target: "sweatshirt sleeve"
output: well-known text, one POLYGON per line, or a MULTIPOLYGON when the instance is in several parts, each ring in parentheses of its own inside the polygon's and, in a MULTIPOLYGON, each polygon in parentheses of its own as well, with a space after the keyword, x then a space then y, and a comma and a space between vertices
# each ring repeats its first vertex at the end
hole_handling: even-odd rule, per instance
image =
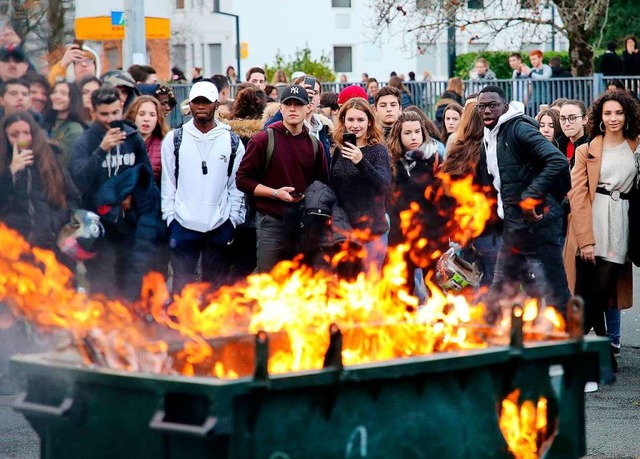
POLYGON ((530 77, 531 78, 535 80, 544 80, 549 79, 551 78, 553 73, 551 67, 545 64, 542 68, 542 74, 531 72, 530 77))
POLYGON ((267 145, 267 135, 264 130, 254 136, 249 142, 243 157, 239 165, 236 176, 236 185, 239 190, 252 196, 255 189, 260 182, 258 181, 260 172, 264 170, 265 164, 265 153, 267 145))
POLYGON ((245 154, 245 149, 243 144, 239 141, 234 164, 231 174, 228 179, 227 186, 231 208, 230 219, 235 227, 244 222, 246 210, 244 203, 244 193, 237 188, 236 177, 240 164, 245 154))
POLYGON ((173 221, 175 213, 175 195, 177 191, 175 173, 174 136, 174 131, 170 131, 165 137, 162 142, 161 149, 161 161, 162 165, 161 178, 161 206, 163 218, 168 225, 173 221))
POLYGON ((73 180, 79 191, 83 194, 91 190, 95 180, 101 173, 102 163, 105 159, 108 152, 103 150, 99 146, 94 150, 90 152, 87 137, 83 136, 75 143, 72 157, 70 163, 70 169, 73 180))
POLYGON ((373 147, 372 154, 365 156, 356 166, 361 175, 367 179, 370 183, 374 185, 379 192, 384 193, 388 192, 391 185, 392 177, 390 161, 387 149, 384 145, 379 144, 373 147))

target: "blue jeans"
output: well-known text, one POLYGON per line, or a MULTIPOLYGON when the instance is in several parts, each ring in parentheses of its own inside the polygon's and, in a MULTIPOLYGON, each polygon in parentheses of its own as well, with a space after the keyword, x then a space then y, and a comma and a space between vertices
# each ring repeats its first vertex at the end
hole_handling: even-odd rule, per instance
POLYGON ((493 281, 498 254, 502 244, 502 240, 501 236, 492 234, 485 236, 479 237, 475 239, 473 244, 479 258, 480 270, 483 274, 480 284, 480 286, 490 286, 493 281))
POLYGON ((505 239, 498 253, 493 282, 491 286, 492 293, 499 295, 508 285, 515 287, 522 285, 529 296, 536 297, 541 297, 545 299, 548 305, 552 305, 563 315, 566 311, 567 303, 571 296, 568 285, 562 254, 562 245, 545 240, 541 240, 537 243, 520 245, 510 244, 505 239))
POLYGON ((621 346, 621 310, 614 308, 609 308, 605 310, 606 327, 608 336, 609 336, 611 343, 617 347, 621 346))
POLYGON ((177 220, 173 220, 169 227, 169 244, 171 251, 171 260, 173 271, 173 293, 179 293, 186 284, 195 282, 196 270, 200 257, 202 257, 202 281, 211 283, 215 289, 226 282, 230 266, 228 246, 233 239, 234 229, 232 222, 228 220, 217 228, 205 233, 188 229, 179 224, 177 220))
POLYGON ((366 253, 362 261, 363 269, 365 273, 370 272, 372 269, 380 275, 382 274, 382 269, 386 256, 388 244, 388 238, 389 232, 386 232, 375 239, 363 244, 366 253))

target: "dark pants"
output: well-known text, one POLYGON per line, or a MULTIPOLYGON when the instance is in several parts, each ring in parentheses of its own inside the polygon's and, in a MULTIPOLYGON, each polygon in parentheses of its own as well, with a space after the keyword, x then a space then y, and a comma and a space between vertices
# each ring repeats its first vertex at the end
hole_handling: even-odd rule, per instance
POLYGON ((171 260, 173 271, 173 293, 179 293, 186 284, 196 281, 196 269, 200 257, 202 257, 202 281, 210 283, 215 289, 228 281, 229 263, 228 247, 233 238, 234 230, 233 224, 228 220, 216 229, 205 233, 191 230, 183 227, 174 219, 169 226, 170 235, 169 244, 171 251, 171 260))
POLYGON ((497 258, 500 249, 502 245, 502 239, 500 235, 494 234, 487 235, 475 238, 473 244, 479 265, 479 268, 483 274, 480 284, 480 286, 490 286, 493 282, 497 258))
POLYGON ((592 328, 598 336, 608 336, 605 322, 605 310, 617 307, 617 281, 622 265, 605 261, 600 258, 596 258, 596 264, 585 262, 578 256, 576 262, 576 282, 575 293, 581 296, 585 302, 584 329, 586 335, 592 328))
POLYGON ((257 271, 261 273, 268 272, 279 262, 285 260, 289 260, 298 255, 300 228, 284 219, 279 219, 275 217, 259 213, 256 213, 256 220, 257 242, 257 271))
POLYGON ((253 273, 257 265, 256 258, 256 228, 245 225, 241 225, 236 228, 232 244, 230 246, 230 277, 233 281, 242 279, 253 273))
POLYGON ((533 237, 527 242, 520 244, 509 243, 505 237, 503 244, 498 253, 493 282, 491 289, 492 293, 499 295, 501 291, 513 291, 513 289, 504 289, 507 285, 511 287, 522 285, 529 296, 545 298, 548 305, 552 305, 563 315, 566 311, 566 305, 571 296, 568 285, 562 254, 562 246, 560 242, 554 243, 544 239, 536 242, 533 237))
POLYGON ((153 252, 153 244, 149 241, 136 240, 133 228, 125 228, 121 225, 113 226, 105 224, 105 237, 97 239, 92 250, 97 252, 95 257, 84 262, 90 287, 91 293, 100 293, 110 298, 122 298, 132 301, 138 298, 144 274, 149 270, 151 257, 153 252))

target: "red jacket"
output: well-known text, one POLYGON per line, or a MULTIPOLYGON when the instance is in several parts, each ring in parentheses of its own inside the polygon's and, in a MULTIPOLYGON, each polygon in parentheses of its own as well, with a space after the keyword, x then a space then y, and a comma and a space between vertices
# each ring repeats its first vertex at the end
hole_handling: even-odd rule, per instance
POLYGON ((162 165, 161 164, 161 150, 162 138, 151 136, 145 140, 145 144, 147 149, 149 159, 151 163, 152 168, 155 182, 160 187, 162 165))

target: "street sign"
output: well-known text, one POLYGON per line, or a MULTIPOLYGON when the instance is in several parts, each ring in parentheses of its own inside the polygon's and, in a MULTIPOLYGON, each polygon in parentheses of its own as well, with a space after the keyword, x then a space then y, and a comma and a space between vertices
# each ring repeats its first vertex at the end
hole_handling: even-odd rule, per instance
POLYGON ((124 11, 111 11, 111 25, 114 26, 124 26, 126 25, 124 11))

